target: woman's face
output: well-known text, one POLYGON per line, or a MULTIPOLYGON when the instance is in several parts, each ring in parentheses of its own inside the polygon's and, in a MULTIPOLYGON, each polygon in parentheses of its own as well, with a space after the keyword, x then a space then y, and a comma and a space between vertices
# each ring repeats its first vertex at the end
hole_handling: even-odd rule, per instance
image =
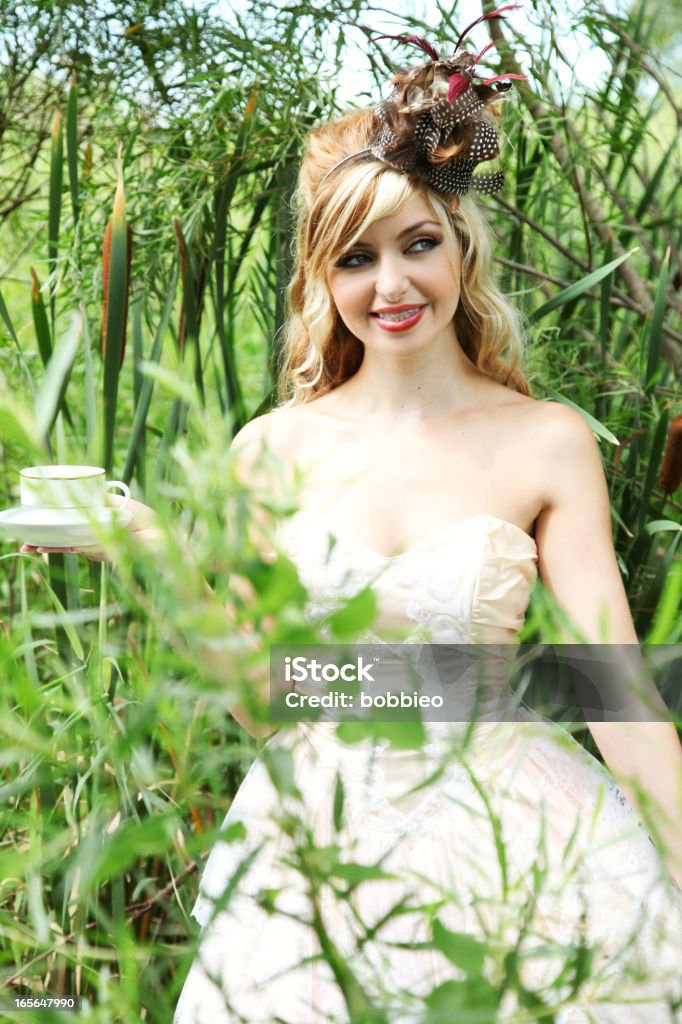
POLYGON ((427 201, 422 196, 415 196, 397 213, 374 222, 354 245, 328 269, 327 279, 334 303, 342 320, 350 332, 367 346, 382 352, 413 352, 435 341, 450 343, 455 340, 453 319, 460 297, 460 275, 453 268, 448 252, 444 231, 427 201))

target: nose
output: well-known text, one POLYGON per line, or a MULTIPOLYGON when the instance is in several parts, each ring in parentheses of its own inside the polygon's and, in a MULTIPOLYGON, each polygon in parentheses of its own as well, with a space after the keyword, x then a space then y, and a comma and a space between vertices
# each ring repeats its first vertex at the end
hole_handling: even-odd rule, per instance
POLYGON ((405 265, 400 256, 394 254, 384 255, 378 260, 375 284, 377 296, 388 304, 396 303, 405 295, 409 288, 410 282, 405 265))

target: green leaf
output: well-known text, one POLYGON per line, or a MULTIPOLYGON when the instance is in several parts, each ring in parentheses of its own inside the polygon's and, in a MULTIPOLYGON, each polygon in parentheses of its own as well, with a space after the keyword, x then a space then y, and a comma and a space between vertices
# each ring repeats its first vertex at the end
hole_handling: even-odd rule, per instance
POLYGON ((42 436, 47 437, 58 413, 67 387, 70 373, 79 347, 82 328, 82 319, 80 314, 74 314, 71 328, 55 348, 45 374, 45 378, 35 400, 36 410, 36 428, 42 436))
POLYGON ((649 449, 648 462, 646 476, 639 497, 638 529, 640 533, 644 528, 648 512, 650 499, 657 481, 667 438, 669 414, 668 410, 664 409, 657 424, 653 441, 649 449))
POLYGON ((336 735, 343 742, 351 744, 361 742, 365 739, 369 739, 376 743, 385 740, 398 749, 421 749, 426 739, 424 727, 421 721, 398 721, 394 722, 374 721, 349 721, 337 724, 336 735))
POLYGON ((244 566, 244 573, 254 586, 259 601, 253 611, 259 616, 280 613, 284 605, 290 601, 302 601, 306 595, 305 588, 301 585, 297 568, 287 557, 280 555, 275 562, 269 564, 256 559, 244 566))
POLYGON ((247 831, 245 825, 240 821, 236 821, 229 824, 227 827, 223 828, 219 834, 219 841, 226 843, 230 843, 243 840, 247 837, 247 831))
POLYGON ((111 250, 109 272, 107 318, 105 329, 105 350, 103 387, 104 409, 104 452, 102 465, 108 471, 112 468, 114 445, 118 387, 125 333, 128 284, 128 236, 125 212, 125 200, 122 176, 119 170, 112 219, 111 250))
POLYGON ((655 520, 648 523, 644 526, 644 532, 650 535, 653 535, 662 532, 682 532, 682 524, 673 520, 663 519, 661 520, 655 520))
POLYGON ((78 150, 77 109, 77 92, 76 77, 74 73, 72 80, 67 102, 66 128, 67 156, 70 190, 74 224, 78 224, 79 216, 78 150))
POLYGON ((176 217, 173 222, 179 249, 183 300, 183 333, 178 339, 181 355, 184 356, 186 348, 190 350, 194 377, 201 403, 203 406, 205 397, 199 340, 200 314, 198 303, 200 301, 198 279, 192 256, 185 239, 180 219, 176 217))
POLYGON ((1 291, 0 292, 0 315, 6 326, 9 334, 16 346, 19 352, 23 355, 20 343, 11 319, 8 309, 1 291))
POLYGON ((301 799, 295 780, 293 758, 290 750, 283 748, 274 748, 265 746, 261 752, 261 756, 269 773, 272 783, 280 794, 288 795, 301 799))
POLYGON ((87 317, 84 305, 82 302, 80 308, 84 331, 84 378, 83 382, 84 392, 85 422, 87 449, 90 459, 95 460, 100 447, 97 436, 97 426, 98 422, 97 409, 97 395, 91 343, 88 331, 87 317))
POLYGON ((47 586, 46 592, 49 599, 56 611, 60 625, 67 637, 73 651, 81 662, 84 660, 84 650, 79 636, 64 606, 52 586, 47 586))
POLYGON ((52 355, 52 341, 47 314, 40 287, 40 283, 33 266, 30 270, 32 278, 32 309, 35 332, 43 365, 47 367, 52 355))
POLYGON ((37 943, 47 946, 50 938, 50 921, 45 909, 45 893, 43 887, 43 879, 40 872, 34 870, 29 873, 26 886, 27 892, 29 917, 34 930, 37 943))
POLYGON ((650 179, 633 215, 634 220, 639 223, 642 219, 649 208, 653 197, 658 193, 662 176, 669 161, 674 152, 678 149, 679 143, 679 132, 670 132, 671 142, 650 179))
POLYGON ((173 831, 177 823, 175 810, 165 815, 158 814, 140 821, 131 819, 123 822, 111 832, 106 832, 99 837, 100 841, 95 849, 95 834, 91 834, 90 842, 82 844, 82 855, 79 859, 84 886, 93 888, 116 877, 121 877, 127 868, 141 858, 165 854, 171 846, 173 839, 173 831))
MULTIPOLYGON (((608 347, 608 341, 611 319, 611 297, 613 286, 613 276, 609 274, 605 276, 601 284, 600 297, 599 333, 602 362, 605 364, 608 347)), ((613 248, 613 243, 610 237, 606 244, 604 254, 607 260, 610 261, 613 248)))
POLYGON ((639 247, 635 247, 628 252, 612 261, 566 288, 529 315, 530 324, 536 323, 553 310, 571 301, 590 289, 601 281, 634 253, 638 251, 639 247))
MULTIPOLYGON (((670 570, 667 575, 664 583, 663 592, 657 605, 657 609, 652 629, 647 639, 648 644, 671 643, 677 642, 682 633, 682 625, 680 621, 680 608, 682 604, 682 562, 678 561, 670 570)), ((678 525, 676 529, 682 532, 682 528, 678 525)))
POLYGON ((332 877, 340 879, 346 882, 353 887, 357 886, 363 882, 375 880, 388 880, 396 878, 395 874, 388 872, 376 865, 366 865, 355 863, 342 863, 338 862, 330 865, 329 873, 332 877))
POLYGON ((139 366, 140 373, 151 380, 160 383, 167 394, 178 398, 190 406, 195 403, 196 397, 191 386, 172 370, 149 360, 143 360, 139 366))
POLYGON ((481 974, 488 948, 486 944, 480 941, 473 936, 465 933, 454 932, 446 928, 438 919, 433 922, 433 946, 440 951, 454 964, 469 974, 481 974))
POLYGON ((659 366, 659 356, 663 322, 666 313, 667 303, 667 291, 670 250, 669 246, 663 259, 658 280, 656 296, 649 326, 647 367, 643 384, 646 391, 650 391, 657 378, 656 373, 659 366))
POLYGON ((432 991, 425 999, 426 1011, 419 1024, 495 1024, 499 999, 497 990, 480 977, 473 981, 449 981, 442 984, 432 991))
POLYGON ((376 598, 371 588, 366 587, 344 603, 344 607, 328 616, 326 621, 337 638, 344 640, 350 640, 374 621, 377 609, 376 598))
MULTIPOLYGON (((48 235, 48 263, 50 274, 55 272, 58 253, 58 247, 61 211, 63 172, 63 144, 62 119, 60 111, 56 110, 54 115, 51 139, 51 151, 49 189, 48 235)), ((52 287, 52 319, 54 328, 54 296, 52 287)))
POLYGON ((337 770, 336 776, 333 806, 333 819, 334 829, 338 832, 342 828, 343 822, 344 796, 345 797, 343 782, 340 774, 337 770))
POLYGON ((178 268, 176 261, 173 268, 164 306, 155 334, 149 361, 136 360, 135 368, 137 377, 141 379, 140 393, 136 402, 133 423, 122 478, 125 482, 129 482, 132 477, 141 439, 146 425, 154 387, 154 377, 152 373, 145 373, 143 367, 159 367, 165 337, 169 324, 177 282, 178 268))

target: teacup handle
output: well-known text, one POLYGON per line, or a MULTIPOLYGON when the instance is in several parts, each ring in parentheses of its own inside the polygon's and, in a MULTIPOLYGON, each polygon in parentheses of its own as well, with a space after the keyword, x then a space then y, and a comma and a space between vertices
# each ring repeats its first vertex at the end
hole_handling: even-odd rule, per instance
POLYGON ((130 489, 127 484, 121 481, 113 480, 106 482, 106 490, 108 491, 112 488, 118 488, 123 492, 124 500, 122 504, 118 506, 121 509, 125 509, 129 502, 131 497, 130 489))

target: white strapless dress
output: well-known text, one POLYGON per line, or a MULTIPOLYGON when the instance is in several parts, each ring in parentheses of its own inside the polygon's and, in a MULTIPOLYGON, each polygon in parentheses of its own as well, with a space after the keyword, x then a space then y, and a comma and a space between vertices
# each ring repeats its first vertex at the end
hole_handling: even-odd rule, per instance
MULTIPOLYGON (((208 859, 193 914, 202 926, 198 950, 177 1006, 173 1024, 225 1024, 229 1022, 305 1024, 433 1024, 437 1021, 499 1022, 553 1020, 560 1024, 669 1024, 682 1021, 682 894, 613 778, 564 729, 521 708, 500 714, 514 700, 493 687, 463 753, 451 756, 468 727, 461 722, 425 724, 428 741, 421 750, 398 749, 385 742, 342 742, 334 722, 302 723, 279 730, 265 745, 266 756, 288 758, 301 801, 277 793, 262 755, 256 758, 232 803, 223 828, 235 825, 230 842, 217 841, 208 859), (310 924, 312 904, 303 878, 291 863, 292 840, 280 817, 293 810, 319 853, 321 883, 317 909, 343 970, 348 969, 358 983, 351 1012, 310 924), (495 996, 517 948, 521 982, 558 1010, 552 1016, 519 1008, 516 995, 495 996), (388 877, 367 877, 343 897, 353 871, 338 863, 370 866, 379 863, 388 877), (573 995, 571 981, 588 963, 580 945, 592 949, 588 980, 573 995), (462 982, 481 966, 476 992, 462 982), (548 987, 569 958, 564 983, 548 987), (421 790, 414 788, 438 770, 441 777, 421 790), (392 907, 403 911, 382 925, 392 907), (489 944, 485 959, 476 940, 489 944)), ((414 642, 516 644, 537 572, 535 541, 516 525, 482 514, 454 524, 401 555, 387 558, 348 535, 331 537, 322 517, 303 510, 281 524, 281 547, 296 565, 310 597, 310 614, 317 617, 370 584, 378 600, 378 613, 370 639, 387 635, 402 625, 414 642)))

